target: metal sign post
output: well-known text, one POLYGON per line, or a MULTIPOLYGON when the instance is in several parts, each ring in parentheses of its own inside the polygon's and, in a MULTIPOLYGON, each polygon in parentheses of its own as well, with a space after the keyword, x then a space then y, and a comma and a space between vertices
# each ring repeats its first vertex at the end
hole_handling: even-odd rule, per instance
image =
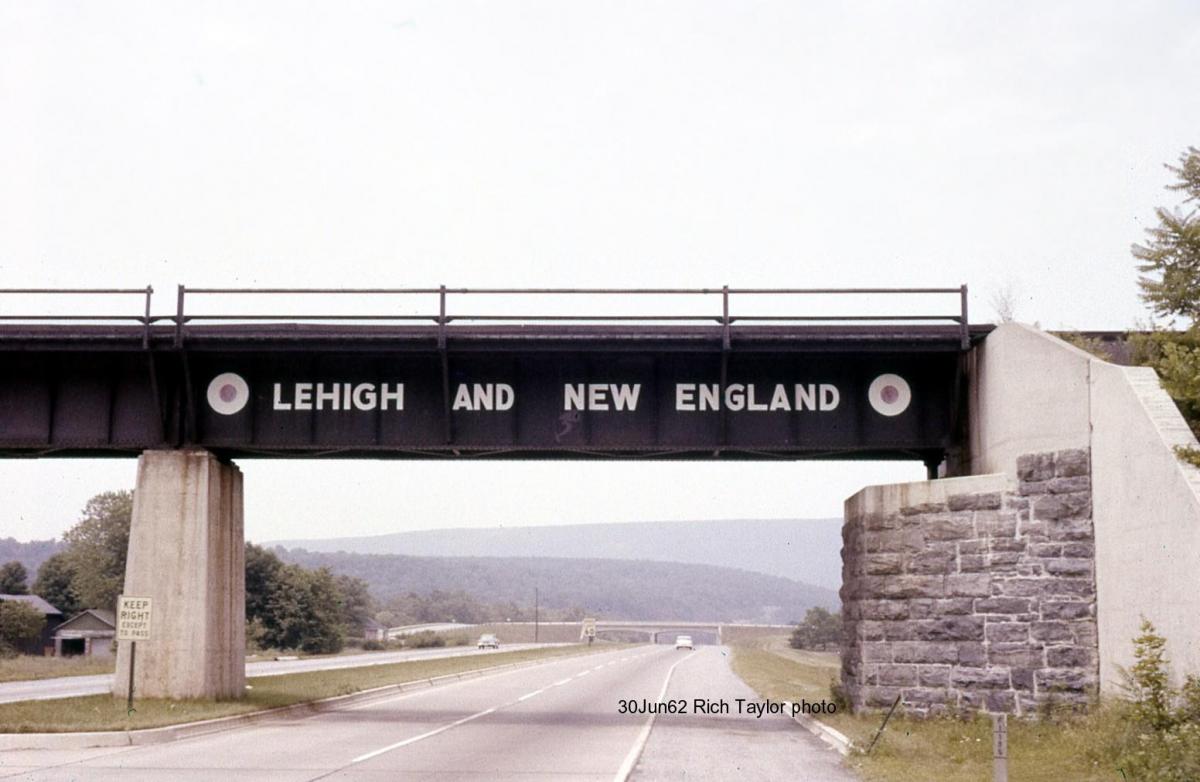
POLYGON ((117 626, 117 639, 130 641, 130 658, 127 697, 127 714, 132 714, 133 710, 134 678, 136 658, 136 640, 149 640, 151 636, 152 598, 123 596, 118 597, 117 626))
POLYGON ((1008 782, 1008 766, 1007 762, 1008 756, 1007 714, 994 714, 992 716, 993 726, 993 782, 1008 782))
POLYGON ((133 710, 134 676, 136 653, 136 641, 130 641, 130 660, 129 675, 127 693, 127 715, 131 714, 133 710))

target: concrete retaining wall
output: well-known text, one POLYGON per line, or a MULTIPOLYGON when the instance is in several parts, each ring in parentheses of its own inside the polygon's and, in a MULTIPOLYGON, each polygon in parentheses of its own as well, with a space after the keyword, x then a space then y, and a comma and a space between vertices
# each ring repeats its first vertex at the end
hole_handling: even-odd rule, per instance
POLYGON ((1173 445, 1196 445, 1196 440, 1150 368, 1123 367, 1096 361, 1091 369, 1093 448, 1105 457, 1095 462, 1095 493, 1100 646, 1102 671, 1109 689, 1119 684, 1116 667, 1133 665, 1131 642, 1144 615, 1168 640, 1167 652, 1175 678, 1200 670, 1200 471, 1177 459, 1173 445))

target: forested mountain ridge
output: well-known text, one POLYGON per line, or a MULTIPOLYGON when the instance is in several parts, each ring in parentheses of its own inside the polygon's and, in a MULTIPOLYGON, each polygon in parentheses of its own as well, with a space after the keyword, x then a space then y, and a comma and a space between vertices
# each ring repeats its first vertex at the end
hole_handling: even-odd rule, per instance
POLYGON ((20 561, 28 571, 31 583, 38 569, 44 561, 65 548, 65 543, 55 539, 21 542, 10 537, 0 538, 0 563, 12 561, 20 561))
POLYGON ((841 518, 823 519, 758 519, 703 521, 659 521, 526 527, 461 528, 401 532, 374 536, 268 542, 263 545, 305 549, 309 551, 456 557, 473 556, 588 558, 667 561, 714 565, 754 571, 838 590, 841 584, 841 518))
POLYGON ((484 602, 532 605, 535 586, 542 606, 551 609, 578 609, 590 616, 630 619, 662 619, 780 623, 798 621, 811 606, 837 609, 840 600, 833 590, 765 574, 717 566, 643 560, 587 559, 539 557, 414 557, 398 555, 315 552, 277 547, 273 550, 284 560, 311 568, 328 567, 333 573, 364 579, 375 597, 382 600, 409 593, 426 594, 435 590, 462 591, 484 602))

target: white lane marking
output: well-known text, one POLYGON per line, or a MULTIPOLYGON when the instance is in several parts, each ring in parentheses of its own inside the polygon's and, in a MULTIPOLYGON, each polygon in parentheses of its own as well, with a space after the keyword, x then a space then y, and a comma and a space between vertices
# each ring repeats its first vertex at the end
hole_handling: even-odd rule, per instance
MULTIPOLYGON (((528 699, 545 691, 548 687, 524 695, 512 702, 478 712, 469 716, 427 732, 361 755, 351 760, 350 765, 359 763, 400 748, 437 735, 453 728, 495 712, 496 710, 528 699)), ((572 677, 569 677, 550 686, 557 686, 570 682, 572 677)))
POLYGON ((588 675, 593 671, 590 670, 585 670, 575 675, 574 678, 581 678, 588 675))
POLYGON ((554 683, 554 684, 550 686, 561 686, 566 684, 570 682, 573 677, 568 677, 554 683))
POLYGON ((493 707, 469 716, 427 732, 359 756, 353 759, 351 763, 360 763, 383 754, 439 734, 458 726, 495 712, 498 707, 493 707))
MULTIPOLYGON (((656 715, 651 712, 636 740, 613 779, 616 782, 626 782, 631 774, 648 740, 656 715)), ((679 665, 693 657, 689 656, 677 661, 669 668, 656 702, 663 702, 665 697, 672 674, 679 665)))

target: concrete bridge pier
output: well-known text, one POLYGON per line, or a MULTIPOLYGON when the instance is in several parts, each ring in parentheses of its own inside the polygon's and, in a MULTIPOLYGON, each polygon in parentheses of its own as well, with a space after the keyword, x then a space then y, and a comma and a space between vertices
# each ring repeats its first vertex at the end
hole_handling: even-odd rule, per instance
MULTIPOLYGON (((179 698, 238 698, 244 694, 245 622, 245 575, 242 474, 235 465, 224 463, 206 450, 145 451, 139 458, 124 590, 125 595, 152 598, 152 638, 137 642, 134 676, 134 697, 179 698)), ((129 684, 130 642, 119 641, 114 696, 125 698, 129 684)))

